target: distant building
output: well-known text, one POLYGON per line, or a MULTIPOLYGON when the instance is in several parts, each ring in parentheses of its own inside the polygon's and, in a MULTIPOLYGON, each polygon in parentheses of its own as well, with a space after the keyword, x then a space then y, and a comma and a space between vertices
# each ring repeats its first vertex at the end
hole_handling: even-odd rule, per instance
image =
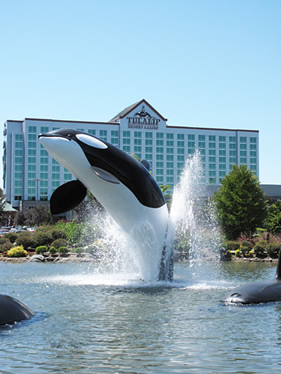
POLYGON ((125 109, 108 122, 86 122, 28 118, 21 121, 8 120, 4 125, 4 138, 3 173, 4 191, 8 200, 13 207, 29 206, 37 201, 48 201, 53 191, 62 184, 73 179, 73 176, 53 159, 49 155, 38 141, 38 134, 61 128, 68 128, 80 130, 96 136, 120 148, 128 153, 133 153, 141 159, 145 158, 150 162, 153 174, 159 184, 167 184, 173 187, 178 181, 186 159, 198 149, 200 152, 205 170, 205 177, 208 184, 219 185, 222 178, 231 171, 233 165, 247 165, 258 177, 259 173, 259 132, 252 130, 238 130, 176 126, 167 124, 167 119, 163 116, 145 100, 141 100, 125 109))

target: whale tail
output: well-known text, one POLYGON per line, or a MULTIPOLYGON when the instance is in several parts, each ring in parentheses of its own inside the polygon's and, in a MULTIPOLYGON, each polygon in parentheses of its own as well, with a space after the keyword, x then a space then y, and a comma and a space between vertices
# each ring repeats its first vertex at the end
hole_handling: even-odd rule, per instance
POLYGON ((281 247, 280 245, 279 255, 277 267, 276 272, 276 279, 281 281, 281 247))

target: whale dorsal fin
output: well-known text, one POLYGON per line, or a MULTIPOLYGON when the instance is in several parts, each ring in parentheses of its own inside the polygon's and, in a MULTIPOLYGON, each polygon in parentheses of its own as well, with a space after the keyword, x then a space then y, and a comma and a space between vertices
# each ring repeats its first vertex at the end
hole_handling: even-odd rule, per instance
POLYGON ((51 213, 55 215, 63 213, 68 211, 74 208, 83 201, 87 194, 87 190, 85 186, 81 182, 77 180, 73 180, 62 185, 55 190, 52 195, 50 201, 50 205, 51 213))
POLYGON ((279 255, 277 267, 276 272, 276 279, 281 281, 281 247, 280 245, 279 255))
POLYGON ((148 160, 144 159, 141 161, 141 163, 149 172, 151 168, 151 166, 148 160))

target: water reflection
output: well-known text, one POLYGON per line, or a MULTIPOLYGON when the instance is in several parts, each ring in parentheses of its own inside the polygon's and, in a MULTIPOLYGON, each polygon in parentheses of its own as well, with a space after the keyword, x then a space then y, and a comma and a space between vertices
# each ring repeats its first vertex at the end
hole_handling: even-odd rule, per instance
POLYGON ((190 268, 188 264, 176 264, 175 269, 175 282, 158 287, 135 280, 122 283, 120 275, 112 278, 111 285, 108 278, 103 282, 100 274, 95 274, 94 269, 76 264, 48 265, 33 267, 30 273, 30 264, 24 264, 15 268, 0 265, 6 292, 22 300, 37 312, 34 320, 21 323, 12 328, 8 327, 0 330, 1 340, 0 359, 2 372, 11 373, 106 373, 110 372, 123 373, 246 373, 280 373, 281 311, 281 303, 243 307, 223 305, 220 301, 230 288, 260 278, 273 279, 276 266, 267 264, 248 264, 222 263, 218 265, 208 263, 206 267, 206 274, 200 279, 191 277, 195 268, 190 268))

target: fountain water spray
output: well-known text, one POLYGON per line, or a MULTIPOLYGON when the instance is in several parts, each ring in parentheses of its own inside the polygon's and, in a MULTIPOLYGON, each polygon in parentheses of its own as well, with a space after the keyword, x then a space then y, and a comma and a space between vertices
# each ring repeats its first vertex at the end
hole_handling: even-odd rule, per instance
MULTIPOLYGON (((165 255, 162 260, 163 274, 163 280, 168 280, 172 273, 172 267, 171 258, 175 249, 184 252, 193 267, 198 269, 204 258, 213 259, 217 258, 219 253, 220 237, 217 227, 214 207, 210 201, 206 200, 206 188, 203 168, 200 155, 197 151, 193 156, 187 159, 179 184, 175 186, 170 214, 168 231, 166 240, 165 255)), ((145 222, 133 228, 134 232, 127 235, 113 220, 108 214, 94 214, 90 224, 99 232, 99 240, 94 240, 95 254, 100 260, 98 271, 120 272, 130 275, 134 274, 137 279, 154 280, 153 273, 156 264, 147 263, 145 259, 150 257, 145 254, 157 245, 153 229, 145 222), (142 237, 142 244, 138 246, 129 238, 137 236, 142 237)), ((88 234, 92 235, 91 230, 87 230, 88 234)))
POLYGON ((202 265, 202 261, 205 257, 218 258, 220 243, 220 236, 216 221, 215 209, 213 201, 207 199, 206 186, 206 180, 204 176, 204 171, 199 152, 195 152, 193 156, 189 157, 186 161, 179 183, 174 188, 173 198, 170 215, 170 231, 175 240, 175 246, 187 256, 192 267, 196 264, 202 265))

